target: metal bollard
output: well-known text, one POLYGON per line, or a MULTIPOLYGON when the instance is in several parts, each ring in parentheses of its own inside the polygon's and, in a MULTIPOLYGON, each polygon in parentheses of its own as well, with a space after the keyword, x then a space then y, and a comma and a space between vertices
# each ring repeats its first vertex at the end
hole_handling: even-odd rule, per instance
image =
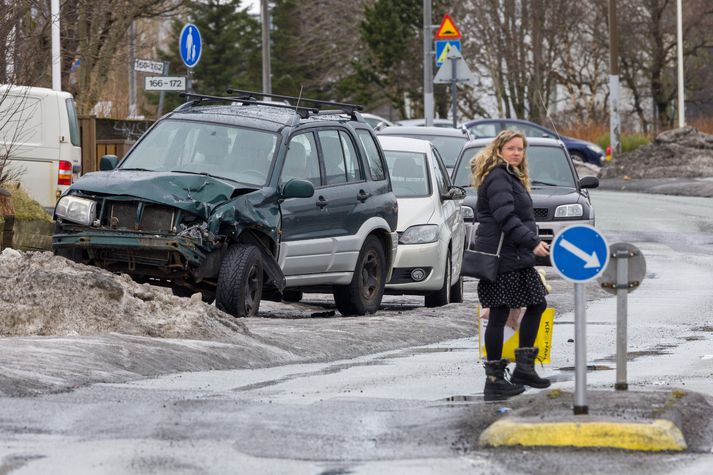
POLYGON ((617 262, 616 290, 617 288, 617 333, 616 356, 616 377, 615 390, 628 390, 627 377, 627 310, 629 284, 628 280, 630 251, 621 249, 616 251, 613 256, 617 262))

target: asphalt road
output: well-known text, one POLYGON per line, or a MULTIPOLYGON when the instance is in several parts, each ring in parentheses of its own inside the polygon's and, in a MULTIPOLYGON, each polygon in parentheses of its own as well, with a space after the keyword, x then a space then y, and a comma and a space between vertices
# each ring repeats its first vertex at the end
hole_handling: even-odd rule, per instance
MULTIPOLYGON (((0 456, 0 473, 505 473, 570 473, 574 468, 585 473, 709 473, 713 440, 709 415, 691 412, 689 452, 657 455, 583 449, 493 450, 478 447, 477 436, 489 422, 520 406, 544 404, 532 389, 517 401, 486 405, 482 400, 483 371, 476 361, 474 309, 477 300, 473 281, 466 286, 466 303, 425 310, 414 297, 387 297, 384 309, 372 317, 346 318, 330 316, 333 306, 319 296, 299 305, 268 304, 263 318, 245 320, 252 337, 240 348, 230 345, 109 335, 83 338, 21 338, 0 340, 0 456)), ((598 226, 610 242, 624 241, 636 244, 647 258, 647 276, 641 288, 629 296, 630 404, 647 403, 637 392, 653 393, 676 387, 709 395, 695 409, 708 405, 713 394, 712 306, 713 212, 708 199, 647 195, 596 190, 593 194, 598 226)), ((605 406, 614 379, 615 301, 591 284, 587 286, 588 360, 595 367, 588 375, 592 413, 605 406)), ((566 392, 573 389, 574 344, 571 285, 549 273, 553 289, 549 302, 557 309, 551 365, 543 370, 555 380, 554 387, 566 392)))

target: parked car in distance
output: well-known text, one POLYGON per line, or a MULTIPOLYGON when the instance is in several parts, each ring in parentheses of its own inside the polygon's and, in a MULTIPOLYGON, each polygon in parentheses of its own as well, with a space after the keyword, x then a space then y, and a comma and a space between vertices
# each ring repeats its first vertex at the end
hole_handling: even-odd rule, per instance
MULTIPOLYGON (((595 213, 590 200, 589 189, 599 186, 598 178, 590 176, 579 179, 573 163, 563 143, 552 138, 528 138, 527 156, 528 168, 532 186, 531 191, 535 217, 538 227, 539 237, 549 244, 561 230, 570 225, 584 224, 595 226, 595 213)), ((477 223, 476 217, 477 190, 471 186, 471 161, 474 156, 490 143, 492 139, 476 139, 467 143, 460 155, 453 176, 453 184, 466 188, 467 195, 463 202, 464 218, 468 235, 472 240, 477 223)), ((549 258, 536 257, 537 265, 551 265, 549 258)))
POLYGON ((384 151, 394 191, 398 199, 399 211, 397 231, 399 240, 392 277, 385 290, 390 294, 405 294, 424 295, 426 307, 436 307, 446 305, 451 302, 460 303, 463 299, 463 283, 460 273, 464 244, 465 230, 459 201, 465 197, 465 190, 452 185, 446 169, 433 145, 428 141, 392 136, 380 136, 379 140, 384 151))
POLYGON ((374 114, 368 113, 362 113, 361 115, 365 122, 369 125, 375 130, 378 130, 382 128, 389 127, 394 125, 394 123, 380 116, 374 114))
MULTIPOLYGON (((412 127, 419 126, 419 127, 426 126, 426 122, 425 118, 419 118, 415 119, 408 119, 397 121, 395 125, 400 126, 412 127)), ((451 120, 439 118, 434 118, 432 126, 437 127, 449 128, 453 128, 453 121, 451 120)))
POLYGON ((171 287, 176 295, 187 296, 199 291, 205 300, 236 317, 255 316, 263 296, 280 296, 283 291, 302 292, 332 292, 338 310, 345 315, 360 315, 377 311, 390 276, 398 239, 396 231, 398 206, 382 151, 374 132, 360 117, 357 106, 329 103, 344 110, 319 112, 308 99, 300 98, 300 106, 257 101, 261 94, 234 90, 238 95, 223 98, 190 94, 191 100, 154 123, 117 166, 116 156, 102 156, 100 171, 83 176, 67 190, 55 208, 56 230, 52 243, 56 254, 81 262, 128 274, 137 281, 171 287))
POLYGON ((5 156, 9 157, 4 173, 9 173, 12 178, 17 177, 24 190, 44 208, 53 209, 61 195, 81 174, 81 157, 80 134, 74 100, 70 93, 37 87, 0 85, 0 157, 5 156))
POLYGON ((494 137, 502 130, 513 129, 517 129, 523 132, 528 139, 533 138, 559 138, 565 145, 572 159, 576 161, 590 163, 598 166, 602 166, 605 156, 605 152, 598 145, 587 141, 565 136, 560 136, 554 131, 535 123, 529 121, 514 119, 478 119, 469 121, 464 123, 463 127, 468 129, 473 138, 494 137))
POLYGON ((382 136, 382 135, 397 136, 426 140, 430 142, 436 147, 437 151, 450 174, 454 167, 459 154, 463 146, 470 138, 469 133, 464 129, 458 129, 438 127, 421 127, 417 126, 409 127, 392 127, 377 131, 377 135, 382 136))

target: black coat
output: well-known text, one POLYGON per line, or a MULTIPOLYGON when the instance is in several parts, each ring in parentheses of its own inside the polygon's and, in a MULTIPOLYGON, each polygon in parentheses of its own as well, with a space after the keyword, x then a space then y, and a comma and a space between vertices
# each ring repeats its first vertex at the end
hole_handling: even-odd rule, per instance
POLYGON ((538 236, 531 196, 515 174, 508 170, 504 164, 494 168, 485 178, 478 190, 477 211, 477 219, 479 223, 476 233, 475 249, 483 252, 496 253, 502 230, 505 234, 501 250, 498 273, 503 273, 535 266, 535 257, 533 250, 540 242, 538 236))

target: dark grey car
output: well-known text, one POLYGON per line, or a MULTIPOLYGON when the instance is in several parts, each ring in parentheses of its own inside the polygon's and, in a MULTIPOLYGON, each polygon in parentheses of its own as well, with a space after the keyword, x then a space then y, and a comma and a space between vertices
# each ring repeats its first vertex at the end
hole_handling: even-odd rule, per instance
MULTIPOLYGON (((570 225, 583 224, 595 226, 595 214, 592 206, 588 189, 597 187, 599 183, 597 177, 589 176, 580 179, 564 144, 554 139, 540 138, 528 138, 527 158, 532 186, 531 192, 539 235, 543 241, 550 243, 561 230, 570 225)), ((493 139, 476 139, 467 143, 462 150, 453 173, 453 184, 466 188, 467 194, 463 204, 463 213, 466 226, 466 236, 470 235, 477 225, 475 211, 478 191, 472 187, 470 165, 472 158, 493 139)), ((537 258, 537 265, 551 265, 549 258, 537 258)))

